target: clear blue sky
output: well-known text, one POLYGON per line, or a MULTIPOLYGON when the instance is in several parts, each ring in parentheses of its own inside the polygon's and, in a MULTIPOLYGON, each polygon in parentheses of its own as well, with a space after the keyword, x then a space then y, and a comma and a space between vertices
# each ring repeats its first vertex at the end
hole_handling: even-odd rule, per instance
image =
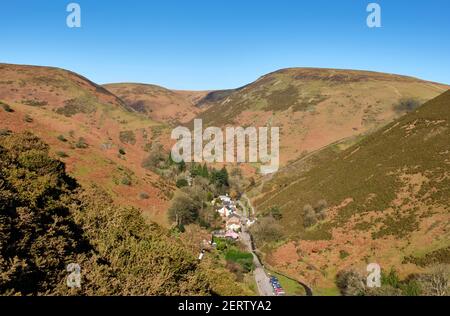
POLYGON ((75 71, 98 83, 121 82, 139 82, 152 83, 176 89, 211 89, 234 88, 251 82, 263 74, 285 67, 318 67, 362 69, 410 75, 429 80, 450 84, 450 1, 446 0, 366 0, 144 0, 78 0, 73 1, 55 0, 16 0, 0 2, 0 62, 57 66, 75 71), (382 8, 382 29, 369 29, 366 25, 366 5, 371 2, 378 2, 382 8), (71 2, 78 2, 82 9, 82 29, 69 29, 66 25, 66 5, 71 2))

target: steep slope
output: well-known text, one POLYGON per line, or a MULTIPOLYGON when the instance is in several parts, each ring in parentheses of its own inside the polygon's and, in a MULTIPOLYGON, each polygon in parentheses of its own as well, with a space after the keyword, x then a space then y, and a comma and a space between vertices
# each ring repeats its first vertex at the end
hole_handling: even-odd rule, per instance
POLYGON ((204 125, 221 126, 227 125, 256 126, 268 125, 281 127, 281 159, 283 164, 296 159, 308 152, 313 151, 340 140, 350 138, 349 143, 353 142, 356 136, 376 130, 405 113, 408 106, 401 107, 405 104, 423 103, 447 90, 449 86, 428 82, 413 78, 395 75, 362 71, 303 68, 293 68, 278 71, 264 76, 249 85, 217 95, 215 99, 211 97, 210 107, 198 116, 204 120, 204 125))
POLYGON ((67 175, 63 163, 49 157, 49 147, 31 133, 0 135, 0 295, 205 295, 220 294, 239 295, 248 294, 234 279, 232 274, 217 266, 209 265, 205 262, 199 263, 197 259, 197 248, 194 253, 177 238, 156 224, 147 224, 139 210, 115 206, 102 190, 80 188, 76 181, 67 175), (66 284, 68 275, 67 266, 71 262, 80 266, 80 288, 70 289, 66 284))
POLYGON ((365 272, 366 264, 373 262, 379 263, 385 272, 394 266, 403 276, 425 269, 430 263, 450 263, 449 249, 450 241, 450 90, 423 105, 417 110, 399 119, 337 155, 331 147, 308 159, 300 161, 280 172, 272 179, 264 184, 261 191, 253 192, 257 209, 262 214, 273 207, 279 208, 282 214, 281 224, 286 238, 284 244, 266 244, 267 261, 278 269, 304 280, 323 293, 330 293, 337 272, 353 266, 365 272), (325 215, 315 217, 313 208, 320 209, 327 204, 328 209, 325 215))
POLYGON ((0 64, 0 99, 8 102, 49 109, 66 116, 72 116, 78 113, 88 114, 93 113, 101 107, 120 108, 124 110, 131 111, 120 99, 102 87, 75 73, 58 68, 0 64))
POLYGON ((153 120, 163 122, 177 123, 178 122, 186 122, 197 116, 202 110, 195 105, 209 92, 175 91, 154 85, 144 84, 121 83, 111 84, 103 86, 108 90, 120 97, 129 106, 135 110, 146 115, 153 120))
POLYGON ((141 167, 142 161, 148 154, 145 150, 152 141, 164 130, 165 126, 142 115, 129 107, 116 96, 103 88, 76 74, 65 70, 45 67, 24 66, 0 64, 0 129, 18 132, 26 130, 30 130, 51 146, 52 153, 64 160, 70 174, 74 176, 83 184, 94 183, 109 192, 116 202, 123 205, 131 205, 142 209, 160 224, 166 224, 166 214, 171 187, 159 177, 141 167))

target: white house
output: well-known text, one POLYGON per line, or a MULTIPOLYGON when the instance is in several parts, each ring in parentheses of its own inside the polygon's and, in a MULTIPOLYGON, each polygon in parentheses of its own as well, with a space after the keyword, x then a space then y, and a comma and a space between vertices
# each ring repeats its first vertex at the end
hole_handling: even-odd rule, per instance
POLYGON ((234 214, 234 211, 230 208, 226 206, 224 206, 220 209, 216 211, 223 217, 228 217, 234 214))
POLYGON ((241 230, 241 221, 238 215, 231 215, 228 219, 226 223, 226 229, 229 231, 234 231, 236 232, 241 230))
POLYGON ((219 195, 219 199, 224 203, 230 203, 232 202, 231 198, 227 195, 226 196, 224 195, 220 196, 219 195))

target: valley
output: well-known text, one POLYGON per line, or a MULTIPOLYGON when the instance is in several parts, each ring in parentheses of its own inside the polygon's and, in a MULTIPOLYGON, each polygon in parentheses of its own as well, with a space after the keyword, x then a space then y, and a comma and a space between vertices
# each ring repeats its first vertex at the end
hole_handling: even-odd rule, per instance
MULTIPOLYGON (((181 288, 161 290, 168 294, 187 293, 233 295, 258 295, 258 285, 251 281, 251 273, 265 274, 261 264, 271 271, 308 285, 316 295, 346 295, 338 279, 351 273, 364 276, 366 264, 377 262, 386 274, 393 273, 406 288, 411 280, 421 281, 440 264, 449 264, 450 230, 449 187, 450 101, 449 86, 405 76, 364 71, 310 68, 289 68, 270 73, 241 88, 213 91, 190 91, 172 90, 151 84, 131 83, 97 84, 71 71, 48 67, 0 64, 0 147, 19 170, 24 166, 13 149, 23 142, 44 143, 49 147, 40 154, 64 163, 64 170, 87 192, 99 190, 108 197, 108 209, 134 208, 145 221, 139 224, 140 239, 153 238, 144 225, 156 225, 164 237, 159 242, 174 247, 176 243, 190 258, 185 270, 191 276, 181 288), (280 128, 280 170, 272 175, 261 175, 262 162, 241 163, 174 161, 170 154, 174 142, 170 133, 178 126, 190 129, 200 118, 205 126, 223 129, 235 126, 280 128), (211 249, 205 260, 199 263, 192 259, 213 231, 225 225, 210 202, 224 193, 239 201, 245 216, 253 215, 257 221, 249 230, 258 249, 249 248, 249 235, 240 242, 222 243, 223 250, 211 249), (251 268, 239 259, 230 260, 227 256, 247 251, 256 252, 263 261, 251 268), (188 288, 191 280, 199 280, 199 287, 190 292, 188 288), (39 139, 31 141, 28 132, 39 139)), ((118 291, 127 294, 134 293, 130 283, 118 291)), ((95 234, 85 222, 85 235, 93 239, 95 234)), ((21 148, 26 153, 43 150, 43 144, 36 148, 21 148)), ((390 286, 389 291, 402 295, 404 288, 390 286)), ((373 295, 381 294, 365 288, 358 294, 373 295)), ((97 245, 110 245, 109 237, 105 236, 97 245)), ((11 186, 10 190, 20 192, 20 181, 11 186)), ((161 271, 151 270, 157 281, 161 271)), ((101 249, 113 267, 115 259, 106 255, 101 249)), ((103 267, 93 264, 95 272, 103 267)), ((6 164, 1 174, 8 174, 6 164)), ((80 255, 92 256, 80 250, 80 255)))

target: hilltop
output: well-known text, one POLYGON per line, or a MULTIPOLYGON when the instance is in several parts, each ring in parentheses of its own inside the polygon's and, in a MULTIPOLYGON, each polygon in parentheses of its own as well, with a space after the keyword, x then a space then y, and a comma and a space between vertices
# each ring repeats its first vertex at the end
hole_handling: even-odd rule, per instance
POLYGON ((0 117, 2 134, 9 130, 14 132, 31 131, 50 145, 52 155, 61 159, 67 164, 68 172, 83 184, 88 185, 94 183, 108 192, 119 205, 134 206, 141 209, 154 220, 163 225, 167 225, 166 212, 173 187, 162 178, 141 166, 143 160, 147 157, 150 145, 162 135, 168 134, 166 125, 154 121, 130 107, 118 97, 102 87, 75 73, 57 68, 0 64, 0 117))
POLYGON ((393 266, 403 278, 414 273, 425 271, 434 264, 449 263, 450 231, 448 224, 450 220, 450 90, 376 132, 364 138, 346 150, 339 152, 332 146, 287 167, 252 192, 254 203, 262 217, 275 208, 282 214, 280 222, 284 235, 282 243, 265 242, 260 243, 268 263, 279 270, 306 281, 320 293, 335 293, 334 279, 339 271, 354 268, 364 272, 367 264, 373 262, 379 263, 386 272, 393 266))
POLYGON ((226 90, 212 96, 208 103, 209 107, 197 117, 203 119, 204 125, 221 127, 227 125, 250 126, 281 126, 281 160, 284 165, 305 155, 335 142, 344 140, 342 147, 348 147, 360 136, 375 131, 406 113, 409 105, 422 104, 447 90, 448 86, 414 78, 396 75, 364 71, 306 68, 289 68, 270 73, 250 84, 234 90, 226 90))

